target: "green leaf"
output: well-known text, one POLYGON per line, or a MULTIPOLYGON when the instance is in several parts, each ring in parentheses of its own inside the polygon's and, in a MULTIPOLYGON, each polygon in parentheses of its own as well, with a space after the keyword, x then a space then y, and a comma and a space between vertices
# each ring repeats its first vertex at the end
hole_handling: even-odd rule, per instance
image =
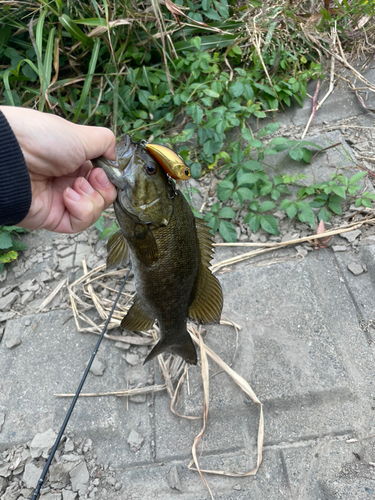
POLYGON ((100 216, 98 220, 94 223, 94 227, 100 232, 102 232, 104 228, 104 217, 102 216, 100 216))
POLYGON ((362 198, 362 205, 365 207, 372 208, 372 205, 371 200, 370 200, 367 198, 362 198))
POLYGON ((263 230, 264 230, 269 233, 274 235, 277 236, 279 235, 278 225, 277 221, 274 216, 268 215, 261 215, 260 218, 260 224, 263 230))
POLYGON ((242 128, 241 132, 244 140, 249 141, 253 140, 253 137, 251 132, 248 128, 244 127, 246 128, 242 128))
MULTIPOLYGON (((15 251, 10 251, 5 254, 0 254, 0 263, 5 264, 3 263, 8 263, 13 261, 18 258, 18 253, 15 251)), ((1 268, 0 270, 1 272, 1 268)))
POLYGON ((201 164, 198 162, 194 162, 191 166, 191 174, 193 178, 197 179, 200 177, 201 173, 201 164))
POLYGON ((244 222, 248 222, 250 228, 253 233, 255 233, 259 230, 260 224, 260 215, 256 214, 249 214, 245 217, 244 222), (246 220, 249 216, 249 220, 248 221, 246 220))
POLYGON ((105 238, 110 234, 116 231, 114 228, 110 227, 105 229, 104 229, 100 235, 99 238, 101 240, 105 238))
POLYGON ((251 147, 258 148, 258 149, 262 147, 263 147, 263 143, 260 141, 256 139, 250 139, 248 142, 251 147))
POLYGON ((219 219, 217 216, 213 216, 209 222, 208 222, 207 226, 211 228, 213 233, 213 234, 218 230, 219 224, 219 219))
POLYGON ((302 222, 308 223, 311 227, 313 227, 315 223, 315 217, 310 205, 306 202, 298 202, 296 203, 298 210, 298 219, 302 222))
POLYGON ((234 97, 239 97, 243 94, 244 90, 244 85, 239 81, 235 81, 237 82, 233 83, 229 86, 229 90, 230 94, 234 97))
POLYGON ((195 47, 196 47, 199 52, 201 45, 201 38, 197 36, 191 39, 190 40, 190 44, 195 47))
POLYGON ((9 233, 4 231, 0 231, 0 249, 4 249, 11 248, 12 246, 12 239, 9 233))
POLYGON ((258 174, 250 173, 246 173, 239 177, 238 182, 238 186, 241 186, 245 184, 253 184, 259 180, 259 176, 258 174))
POLYGON ((78 104, 75 112, 73 122, 77 121, 80 115, 81 110, 85 102, 91 87, 91 83, 93 78, 97 62, 100 48, 100 38, 96 38, 94 44, 92 52, 88 71, 78 104))
POLYGON ((344 199, 346 198, 346 189, 348 189, 344 186, 332 186, 332 190, 335 194, 344 199))
POLYGON ((25 242, 18 240, 14 240, 13 238, 12 245, 11 249, 17 251, 22 251, 27 250, 28 247, 27 246, 25 242))
POLYGON ((290 200, 284 199, 286 200, 283 200, 279 207, 281 209, 279 210, 284 210, 289 207, 292 203, 290 200))
POLYGON ((235 227, 230 222, 223 220, 221 220, 219 224, 219 231, 221 235, 226 242, 236 242, 237 240, 237 233, 235 227))
POLYGON ((337 203, 329 203, 328 205, 331 211, 339 215, 342 215, 342 207, 337 203))
POLYGON ((286 212, 287 214, 290 219, 294 218, 298 211, 298 210, 295 203, 293 203, 286 207, 286 212))
POLYGON ((59 20, 62 25, 73 37, 74 38, 85 45, 92 45, 93 41, 93 39, 85 34, 72 20, 67 14, 63 14, 63 15, 59 17, 59 20))
POLYGON ((302 148, 297 148, 299 149, 292 149, 289 151, 289 155, 293 160, 297 161, 301 161, 303 158, 304 152, 302 148))
POLYGON ((210 89, 206 89, 208 88, 204 89, 203 90, 204 94, 205 94, 210 97, 215 98, 219 98, 220 96, 220 94, 210 89))
POLYGON ((350 178, 349 183, 351 185, 356 183, 360 180, 367 175, 367 172, 360 172, 356 174, 355 174, 350 178))
POLYGON ((198 105, 194 105, 194 107, 192 115, 194 122, 198 125, 202 122, 203 116, 203 109, 198 105))
POLYGON ((321 219, 323 222, 327 222, 330 220, 331 216, 330 212, 329 212, 325 207, 321 209, 318 214, 318 218, 319 222, 321 219))
POLYGON ((228 207, 224 207, 219 211, 218 215, 223 218, 233 219, 236 215, 235 211, 232 208, 228 207))
POLYGON ((263 212, 274 209, 276 205, 273 202, 269 201, 265 201, 260 205, 258 210, 261 212, 263 212))
POLYGON ((254 195, 252 191, 248 188, 244 187, 240 187, 236 192, 241 196, 243 200, 252 200, 254 197, 254 195))

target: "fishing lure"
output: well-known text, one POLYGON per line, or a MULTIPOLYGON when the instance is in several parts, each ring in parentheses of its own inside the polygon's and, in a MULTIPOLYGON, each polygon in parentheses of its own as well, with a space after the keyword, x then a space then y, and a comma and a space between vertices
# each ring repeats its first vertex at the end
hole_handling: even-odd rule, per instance
POLYGON ((171 177, 176 180, 189 180, 191 173, 190 168, 188 167, 180 156, 170 149, 164 146, 155 144, 148 144, 144 144, 146 149, 162 167, 167 174, 171 177))

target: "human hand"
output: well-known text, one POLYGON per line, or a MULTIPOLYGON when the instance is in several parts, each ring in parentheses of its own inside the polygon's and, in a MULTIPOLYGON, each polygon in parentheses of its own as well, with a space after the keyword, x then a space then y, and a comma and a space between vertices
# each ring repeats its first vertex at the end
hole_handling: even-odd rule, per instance
POLYGON ((24 155, 31 181, 32 201, 28 216, 17 225, 29 229, 43 228, 51 231, 65 233, 75 233, 83 230, 92 225, 100 216, 103 210, 109 206, 116 198, 116 189, 101 169, 93 169, 90 160, 102 155, 112 160, 116 160, 115 147, 115 136, 110 130, 102 127, 93 127, 77 125, 57 116, 25 108, 0 106, 1 110, 7 119, 18 141, 24 155))

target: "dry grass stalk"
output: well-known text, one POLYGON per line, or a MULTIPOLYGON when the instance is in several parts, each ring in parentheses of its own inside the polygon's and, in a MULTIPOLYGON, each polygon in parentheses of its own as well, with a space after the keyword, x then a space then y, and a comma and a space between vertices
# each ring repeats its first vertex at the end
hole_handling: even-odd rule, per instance
POLYGON ((68 279, 63 279, 55 288, 50 294, 42 303, 39 307, 36 312, 38 313, 42 311, 44 308, 48 306, 48 305, 62 288, 67 285, 68 285, 68 279))
POLYGON ((189 331, 194 342, 200 346, 202 363, 202 376, 204 392, 204 402, 205 402, 203 418, 203 427, 201 431, 195 439, 192 452, 197 469, 192 469, 192 463, 189 464, 189 469, 198 470, 203 480, 202 473, 207 473, 225 476, 236 477, 244 477, 256 474, 260 466, 262 459, 264 436, 264 420, 262 404, 252 389, 248 382, 231 368, 204 343, 197 329, 193 327, 189 331), (212 358, 255 403, 259 405, 260 411, 257 442, 257 463, 255 468, 247 473, 237 472, 232 472, 209 470, 201 470, 197 464, 196 453, 196 446, 203 435, 208 415, 209 382, 208 373, 207 355, 212 358), (203 362, 206 363, 203 368, 203 362))
MULTIPOLYGON (((108 396, 112 396, 125 397, 134 395, 151 393, 158 392, 162 391, 166 389, 166 384, 156 385, 137 388, 133 389, 119 390, 110 392, 96 393, 80 393, 80 397, 91 397, 108 396)), ((56 397, 74 397, 76 394, 65 393, 60 394, 55 394, 56 397)))
MULTIPOLYGON (((223 267, 243 261, 265 253, 292 245, 297 245, 303 242, 312 241, 315 243, 315 239, 324 238, 338 234, 346 233, 359 228, 364 224, 375 224, 375 217, 368 217, 363 220, 359 221, 340 227, 336 229, 327 231, 321 234, 317 234, 302 238, 272 245, 268 244, 257 244, 258 247, 266 246, 267 248, 260 249, 245 253, 241 255, 224 260, 215 264, 211 268, 212 272, 216 272, 223 267)), ((216 246, 253 246, 253 244, 241 243, 221 243, 216 246)))
POLYGON ((199 343, 200 348, 201 360, 201 373, 203 384, 204 401, 203 418, 203 424, 201 430, 195 438, 192 448, 192 452, 193 458, 196 468, 199 473, 202 480, 206 486, 209 492, 212 499, 214 498, 210 488, 200 469, 198 460, 197 455, 197 446, 199 442, 204 434, 206 426, 208 416, 209 406, 209 369, 205 346, 202 338, 197 329, 195 331, 198 341, 194 338, 195 342, 199 343))

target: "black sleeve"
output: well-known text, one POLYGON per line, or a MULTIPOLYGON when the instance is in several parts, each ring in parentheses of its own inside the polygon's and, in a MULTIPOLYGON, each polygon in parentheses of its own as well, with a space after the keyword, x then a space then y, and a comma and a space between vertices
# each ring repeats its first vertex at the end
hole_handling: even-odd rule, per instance
POLYGON ((22 151, 10 126, 2 112, 0 110, 0 225, 14 225, 22 221, 26 216, 29 210, 31 203, 31 183, 25 160, 22 151))

